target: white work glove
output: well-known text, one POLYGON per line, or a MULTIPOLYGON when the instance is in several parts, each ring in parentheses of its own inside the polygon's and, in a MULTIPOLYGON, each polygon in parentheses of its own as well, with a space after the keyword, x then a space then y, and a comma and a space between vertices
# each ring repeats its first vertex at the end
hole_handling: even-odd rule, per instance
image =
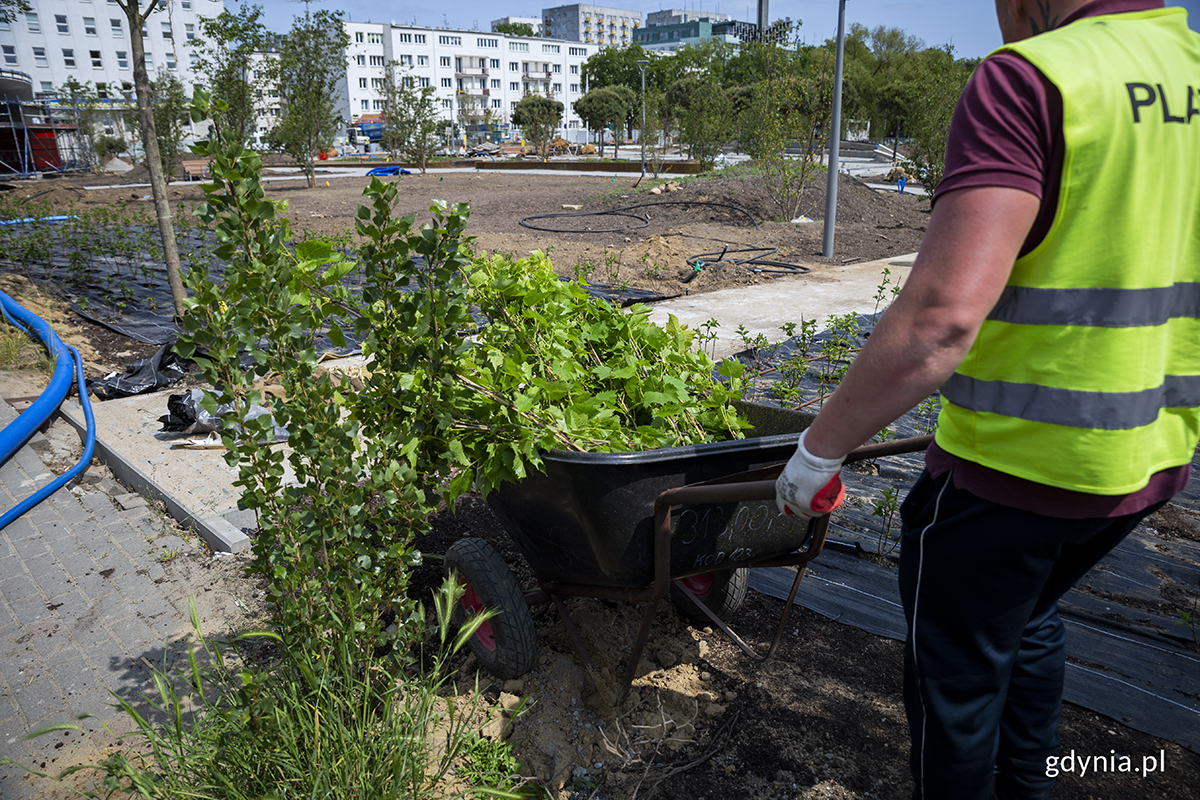
POLYGON ((776 484, 776 503, 782 513, 811 518, 829 513, 844 501, 845 493, 839 474, 845 458, 830 459, 814 456, 804 447, 807 430, 802 433, 795 453, 787 463, 776 484))

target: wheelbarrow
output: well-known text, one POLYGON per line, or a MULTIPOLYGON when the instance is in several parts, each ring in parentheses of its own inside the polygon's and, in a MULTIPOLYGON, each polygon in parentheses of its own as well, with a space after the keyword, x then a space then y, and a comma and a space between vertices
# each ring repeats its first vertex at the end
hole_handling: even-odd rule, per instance
MULTIPOLYGON (((615 700, 619 706, 628 694, 660 602, 669 596, 690 622, 719 627, 745 654, 759 661, 775 654, 807 564, 821 553, 829 523, 828 515, 809 520, 779 513, 775 503, 775 481, 796 446, 799 433, 625 453, 600 454, 553 451, 544 454, 545 472, 500 487, 486 499, 536 576, 540 590, 523 594, 512 572, 497 551, 482 539, 466 538, 454 543, 446 554, 446 573, 456 572, 464 588, 458 619, 490 607, 499 612, 481 625, 469 645, 481 664, 497 678, 515 678, 533 667, 537 647, 530 606, 553 602, 589 673, 597 674, 586 647, 562 600, 571 596, 644 603, 644 615, 615 700), (795 566, 799 568, 767 654, 758 654, 723 622, 745 598, 750 567, 795 566)), ((850 453, 846 463, 925 450, 933 436, 922 436, 865 446, 850 453)))

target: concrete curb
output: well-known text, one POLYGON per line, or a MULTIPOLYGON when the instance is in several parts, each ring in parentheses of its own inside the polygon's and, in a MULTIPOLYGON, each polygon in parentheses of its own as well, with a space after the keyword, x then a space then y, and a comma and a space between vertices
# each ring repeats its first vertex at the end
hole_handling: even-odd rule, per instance
MULTIPOLYGON (((173 518, 182 525, 198 533, 214 551, 237 553, 247 548, 250 543, 249 537, 222 516, 199 517, 182 502, 178 497, 158 486, 141 470, 122 456, 114 449, 97 438, 96 443, 96 457, 111 470, 116 479, 148 499, 162 501, 173 518)), ((59 409, 58 414, 79 431, 81 436, 85 434, 86 424, 82 408, 77 404, 68 400, 59 409)))

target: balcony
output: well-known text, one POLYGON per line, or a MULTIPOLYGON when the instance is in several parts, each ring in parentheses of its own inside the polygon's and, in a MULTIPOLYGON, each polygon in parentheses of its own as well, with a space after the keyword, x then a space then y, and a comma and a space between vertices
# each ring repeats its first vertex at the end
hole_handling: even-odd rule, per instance
POLYGON ((552 73, 548 71, 543 72, 541 71, 531 72, 527 71, 522 74, 526 80, 548 81, 551 79, 552 73))
POLYGON ((490 93, 489 89, 480 87, 469 87, 459 90, 460 93, 469 97, 488 97, 490 93))
POLYGON ((487 68, 479 67, 471 67, 465 68, 457 69, 455 73, 456 77, 485 77, 489 74, 487 68))

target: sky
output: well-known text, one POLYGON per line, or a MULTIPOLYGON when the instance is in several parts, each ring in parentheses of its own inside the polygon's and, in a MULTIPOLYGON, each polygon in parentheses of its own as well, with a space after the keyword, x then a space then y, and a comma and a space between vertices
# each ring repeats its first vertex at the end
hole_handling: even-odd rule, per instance
MULTIPOLYGON (((846 27, 857 22, 872 28, 881 25, 900 28, 924 41, 927 46, 953 45, 957 57, 980 58, 1001 44, 992 0, 846 0, 846 27)), ((542 9, 569 3, 565 0, 457 0, 439 3, 423 0, 401 4, 391 0, 361 0, 355 4, 336 0, 310 0, 309 9, 343 9, 352 21, 392 22, 432 27, 489 30, 491 20, 507 16, 540 18, 542 9)), ((801 37, 809 45, 836 37, 839 0, 769 0, 770 20, 786 17, 801 21, 801 37)), ((651 12, 671 8, 725 13, 738 20, 753 21, 757 14, 757 4, 746 0, 687 0, 676 3, 632 0, 593 0, 594 4, 651 12)), ((263 5, 266 25, 276 32, 286 32, 294 15, 303 13, 306 4, 300 0, 249 0, 263 5)), ((1167 0, 1167 5, 1188 8, 1193 29, 1200 30, 1200 0, 1167 0)))

